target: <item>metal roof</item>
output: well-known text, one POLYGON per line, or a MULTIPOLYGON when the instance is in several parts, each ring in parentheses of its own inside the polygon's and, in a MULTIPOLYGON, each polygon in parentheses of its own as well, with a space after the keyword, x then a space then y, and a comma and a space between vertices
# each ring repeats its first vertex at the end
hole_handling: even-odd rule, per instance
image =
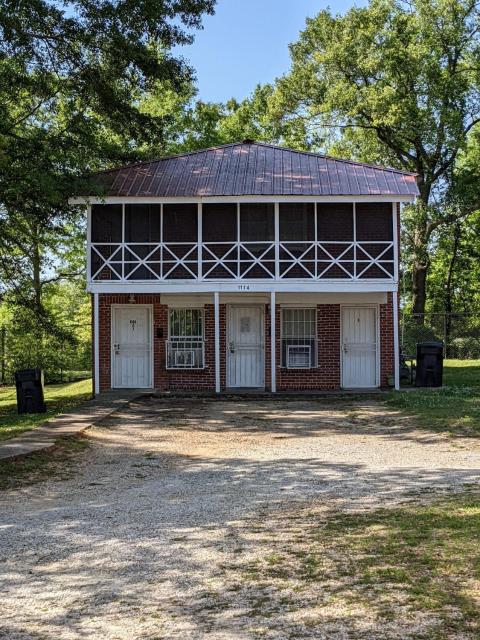
POLYGON ((143 162, 95 174, 94 182, 103 187, 104 196, 142 197, 197 197, 263 195, 300 196, 398 196, 413 198, 419 194, 415 174, 393 169, 338 159, 319 154, 293 150, 272 145, 250 141, 246 141, 143 162))

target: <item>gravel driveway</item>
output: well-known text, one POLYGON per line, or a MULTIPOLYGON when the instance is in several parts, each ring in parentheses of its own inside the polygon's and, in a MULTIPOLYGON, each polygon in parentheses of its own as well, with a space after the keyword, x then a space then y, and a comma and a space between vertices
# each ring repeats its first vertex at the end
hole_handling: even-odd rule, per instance
MULTIPOLYGON (((263 524, 276 514, 311 505, 331 505, 347 509, 390 504, 418 491, 457 487, 480 479, 480 449, 474 440, 453 439, 415 429, 413 421, 370 400, 359 403, 331 400, 283 401, 147 399, 131 405, 88 432, 91 443, 71 478, 50 481, 0 494, 0 637, 12 639, 151 639, 254 640, 258 638, 321 638, 318 630, 279 631, 267 622, 263 626, 254 621, 251 607, 239 593, 241 585, 227 578, 225 569, 242 551, 255 555, 255 531, 268 536, 263 524)), ((337 635, 333 630, 327 638, 353 638, 339 628, 337 635)), ((288 535, 288 529, 277 531, 278 535, 288 535)))

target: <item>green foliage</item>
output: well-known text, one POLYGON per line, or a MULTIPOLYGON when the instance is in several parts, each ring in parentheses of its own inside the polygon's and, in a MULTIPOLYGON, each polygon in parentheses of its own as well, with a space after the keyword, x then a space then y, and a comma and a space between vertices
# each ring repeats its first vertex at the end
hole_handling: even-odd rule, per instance
POLYGON ((18 414, 16 402, 16 388, 11 386, 0 386, 0 441, 16 436, 22 432, 33 428, 49 420, 56 415, 72 408, 82 402, 92 397, 92 383, 91 379, 63 384, 45 385, 45 399, 47 406, 47 412, 42 414, 18 414))
POLYGON ((419 426, 429 430, 447 432, 452 435, 456 435, 476 437, 480 437, 480 361, 464 360, 446 360, 444 367, 444 387, 437 389, 418 389, 411 391, 392 392, 387 400, 387 404, 415 416, 419 426))
POLYGON ((173 102, 162 111, 150 111, 143 108, 143 100, 147 93, 161 88, 168 96, 185 95, 192 91, 193 71, 185 62, 171 55, 172 46, 192 42, 192 29, 200 28, 202 14, 213 12, 214 0, 149 0, 112 2, 79 0, 63 4, 50 0, 0 1, 0 296, 7 333, 7 368, 9 372, 20 366, 42 365, 49 377, 56 377, 62 368, 89 368, 89 351, 84 322, 85 296, 82 281, 85 260, 83 211, 68 201, 85 186, 85 175, 94 170, 138 158, 152 143, 165 150, 164 141, 172 122, 173 102))
POLYGON ((477 3, 467 0, 372 0, 367 7, 350 9, 345 15, 333 15, 328 9, 308 20, 299 40, 291 46, 292 67, 290 72, 278 81, 275 93, 270 100, 270 111, 284 122, 302 122, 310 139, 321 140, 334 151, 361 160, 388 164, 417 173, 421 196, 418 206, 411 208, 408 232, 414 311, 421 313, 425 308, 427 276, 433 235, 440 225, 449 225, 462 218, 465 211, 449 202, 448 207, 433 206, 432 195, 444 195, 459 151, 464 148, 468 133, 479 120, 480 38, 477 26, 480 15, 477 3))
POLYGON ((14 372, 19 369, 39 366, 44 369, 46 382, 56 382, 66 378, 72 370, 91 371, 91 339, 90 302, 84 288, 83 280, 55 283, 50 285, 45 294, 43 324, 39 326, 38 316, 34 310, 22 305, 9 304, 6 300, 0 306, 0 327, 5 328, 5 354, 0 354, 0 358, 4 363, 7 381, 12 381, 14 372))

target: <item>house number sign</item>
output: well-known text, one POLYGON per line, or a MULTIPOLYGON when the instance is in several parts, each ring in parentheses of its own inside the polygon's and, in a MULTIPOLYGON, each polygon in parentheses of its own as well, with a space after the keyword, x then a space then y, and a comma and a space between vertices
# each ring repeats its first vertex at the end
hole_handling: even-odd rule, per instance
POLYGON ((129 322, 132 328, 132 332, 134 332, 136 323, 137 321, 135 319, 131 319, 129 322))
POLYGON ((242 284, 238 285, 238 290, 241 291, 249 291, 250 289, 250 285, 246 284, 242 284))

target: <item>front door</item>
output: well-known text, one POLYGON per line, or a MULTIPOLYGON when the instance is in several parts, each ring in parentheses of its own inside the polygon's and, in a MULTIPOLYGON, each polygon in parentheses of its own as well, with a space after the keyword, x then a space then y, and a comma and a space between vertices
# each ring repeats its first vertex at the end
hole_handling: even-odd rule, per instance
POLYGON ((372 388, 378 386, 377 377, 377 350, 376 309, 368 307, 344 307, 342 313, 342 387, 347 388, 372 388))
POLYGON ((227 346, 227 387, 259 388, 264 386, 264 355, 263 332, 263 309, 258 306, 246 306, 242 307, 233 306, 229 307, 227 346))
POLYGON ((113 325, 112 338, 112 366, 113 374, 112 387, 117 388, 151 388, 152 384, 151 375, 151 308, 130 305, 125 307, 114 307, 112 321, 113 325))

